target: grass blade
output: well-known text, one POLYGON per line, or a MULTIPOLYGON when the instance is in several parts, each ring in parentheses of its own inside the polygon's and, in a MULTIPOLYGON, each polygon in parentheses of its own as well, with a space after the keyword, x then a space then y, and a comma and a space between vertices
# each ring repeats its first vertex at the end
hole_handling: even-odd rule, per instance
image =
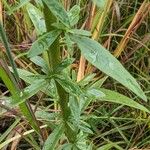
POLYGON ((7 39, 6 34, 1 23, 0 24, 0 36, 3 43, 6 49, 6 53, 8 57, 10 63, 12 67, 16 81, 19 83, 20 81, 19 80, 19 76, 17 72, 16 65, 11 54, 11 50, 7 39))

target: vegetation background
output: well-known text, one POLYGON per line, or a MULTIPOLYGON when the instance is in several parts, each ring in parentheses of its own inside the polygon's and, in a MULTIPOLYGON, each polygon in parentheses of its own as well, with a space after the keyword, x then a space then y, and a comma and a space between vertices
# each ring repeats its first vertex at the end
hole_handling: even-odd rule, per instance
POLYGON ((51 150, 55 149, 74 150, 94 150, 104 150, 115 149, 119 150, 138 149, 150 149, 150 119, 149 115, 150 105, 150 25, 150 0, 55 0, 18 0, 0 0, 0 34, 1 38, 0 49, 0 149, 21 150, 33 149, 38 150, 51 150), (113 64, 108 64, 109 55, 103 58, 97 58, 98 54, 85 51, 89 48, 93 48, 93 39, 103 46, 101 49, 106 49, 113 55, 112 62, 118 59, 123 66, 136 79, 142 90, 126 83, 126 72, 118 66, 111 73, 111 69, 106 71, 108 65, 113 69, 113 64), (67 19, 68 15, 72 28, 67 27, 67 19), (102 68, 98 63, 98 59, 102 59, 102 68), (82 91, 88 98, 86 99, 82 97, 82 91), (118 78, 114 78, 117 73, 121 76, 118 78), (89 37, 92 41, 88 41, 86 37, 89 37), (86 42, 83 47, 82 41, 86 42), (103 98, 103 93, 107 96, 103 98), (63 31, 60 36, 61 29, 63 31), (59 100, 62 97, 63 101, 59 100))

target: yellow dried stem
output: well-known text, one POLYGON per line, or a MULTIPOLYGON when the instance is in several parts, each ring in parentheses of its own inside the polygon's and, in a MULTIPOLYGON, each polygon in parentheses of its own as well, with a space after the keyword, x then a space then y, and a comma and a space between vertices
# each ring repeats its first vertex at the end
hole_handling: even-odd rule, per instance
POLYGON ((3 23, 3 9, 2 0, 0 0, 0 22, 3 23))
POLYGON ((136 32, 136 31, 141 24, 145 17, 146 17, 150 10, 150 2, 147 1, 149 0, 144 0, 144 1, 136 14, 130 25, 121 41, 114 52, 114 56, 117 57, 119 57, 124 50, 126 46, 134 32, 136 32))
MULTIPOLYGON (((107 16, 108 12, 109 12, 113 2, 113 0, 107 0, 106 5, 105 3, 104 9, 99 18, 99 20, 93 32, 92 37, 93 40, 98 40, 100 34, 101 34, 105 20, 105 19, 107 16)), ((89 63, 87 67, 86 72, 87 74, 91 72, 92 72, 93 68, 93 66, 89 63)))
MULTIPOLYGON (((84 78, 85 70, 86 66, 85 68, 86 64, 86 60, 81 54, 79 65, 78 73, 77 78, 77 82, 84 78)), ((92 4, 91 7, 90 15, 86 23, 85 25, 84 23, 85 28, 87 29, 91 29, 92 22, 94 18, 96 7, 96 5, 94 4, 92 4)))
POLYGON ((92 39, 97 40, 98 40, 100 33, 101 35, 102 30, 105 20, 106 17, 111 7, 113 0, 108 0, 106 3, 105 8, 100 17, 97 25, 95 29, 94 30, 92 37, 92 39))

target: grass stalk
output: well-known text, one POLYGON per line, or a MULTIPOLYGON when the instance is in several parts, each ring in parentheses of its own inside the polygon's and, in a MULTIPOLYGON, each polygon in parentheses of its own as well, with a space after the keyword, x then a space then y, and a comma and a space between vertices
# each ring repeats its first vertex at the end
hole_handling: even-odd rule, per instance
POLYGON ((118 45, 114 52, 114 56, 117 57, 119 57, 124 50, 129 41, 131 37, 136 31, 141 24, 143 20, 148 14, 150 10, 150 2, 148 0, 144 0, 141 6, 138 10, 133 19, 129 27, 124 35, 124 36, 121 41, 118 45))
MULTIPOLYGON (((3 43, 6 49, 6 53, 12 68, 14 73, 14 76, 11 74, 8 68, 7 64, 2 58, 2 53, 0 56, 0 76, 3 80, 5 84, 9 90, 13 97, 16 102, 19 101, 17 102, 21 101, 20 93, 21 93, 23 87, 22 86, 17 70, 17 68, 12 56, 10 47, 6 37, 6 33, 5 33, 2 25, 0 22, 0 35, 3 43)), ((19 104, 19 107, 21 111, 26 118, 29 122, 30 124, 37 133, 43 137, 37 121, 35 117, 32 109, 28 101, 22 102, 24 103, 19 104)))

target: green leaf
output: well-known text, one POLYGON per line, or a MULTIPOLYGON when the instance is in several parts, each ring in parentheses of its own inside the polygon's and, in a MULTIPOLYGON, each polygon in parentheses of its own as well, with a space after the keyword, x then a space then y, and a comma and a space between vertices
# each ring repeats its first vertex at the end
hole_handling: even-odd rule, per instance
POLYGON ((39 92, 40 91, 45 87, 47 86, 47 84, 45 80, 39 79, 41 80, 36 80, 33 82, 32 83, 32 84, 28 86, 23 90, 23 94, 22 98, 24 99, 28 99, 39 92))
POLYGON ((90 129, 91 127, 88 123, 82 120, 80 120, 79 128, 84 132, 89 134, 93 134, 93 131, 90 129))
POLYGON ((93 73, 91 74, 86 75, 83 79, 78 82, 78 86, 79 85, 83 87, 87 85, 93 80, 96 75, 96 74, 93 73))
POLYGON ((79 5, 75 5, 69 10, 68 14, 70 22, 70 25, 73 26, 78 23, 79 19, 80 15, 79 17, 80 13, 80 6, 79 5))
POLYGON ((55 67, 54 70, 55 73, 58 73, 62 71, 66 68, 73 63, 74 59, 72 58, 69 58, 62 60, 62 62, 55 67))
POLYGON ((69 18, 67 13, 63 7, 61 3, 60 4, 58 0, 43 0, 53 14, 53 16, 54 14, 57 19, 58 17, 58 20, 62 22, 65 26, 70 27, 70 23, 69 18))
POLYGON ((80 49, 83 56, 92 64, 102 71, 116 80, 122 84, 133 92, 138 96, 144 100, 147 101, 147 99, 144 93, 137 82, 136 81, 130 74, 121 64, 115 57, 111 54, 102 46, 97 42, 89 38, 85 37, 72 35, 71 38, 77 44, 80 49))
POLYGON ((145 107, 133 100, 121 94, 110 90, 105 89, 101 89, 99 90, 105 94, 105 96, 99 98, 98 100, 103 101, 111 102, 120 104, 128 106, 134 108, 150 113, 150 111, 145 107))
POLYGON ((93 88, 89 87, 91 88, 89 88, 84 91, 85 95, 84 98, 82 95, 80 98, 80 106, 83 112, 85 110, 92 101, 98 98, 103 97, 106 95, 98 89, 96 88, 91 87, 93 88))
POLYGON ((67 27, 63 24, 60 22, 54 22, 56 23, 52 23, 52 26, 60 30, 62 30, 66 31, 67 29, 67 27))
POLYGON ((65 76, 61 75, 55 75, 55 79, 65 90, 67 92, 75 96, 78 96, 82 94, 83 93, 79 86, 70 79, 64 75, 65 76))
MULTIPOLYGON (((19 77, 27 83, 30 84, 38 82, 39 80, 43 80, 44 78, 44 81, 46 76, 40 76, 39 74, 35 74, 23 69, 17 69, 18 73, 19 73, 19 77)), ((57 92, 56 87, 54 81, 50 80, 52 81, 49 82, 46 80, 47 85, 45 87, 41 88, 42 93, 43 92, 51 97, 56 98, 56 100, 58 95, 57 92)), ((11 67, 10 70, 12 71, 11 67)))
POLYGON ((100 79, 99 79, 93 83, 91 83, 93 84, 89 86, 92 88, 93 86, 93 88, 97 88, 102 86, 106 80, 107 80, 108 76, 106 76, 104 77, 100 79))
POLYGON ((43 88, 47 86, 47 84, 45 80, 39 79, 41 80, 34 80, 31 85, 30 85, 25 88, 24 89, 24 90, 17 94, 21 95, 20 96, 20 100, 18 101, 17 101, 12 97, 9 98, 10 101, 11 99, 11 105, 14 106, 19 105, 26 101, 26 100, 30 98, 36 94, 40 91, 44 89, 43 88))
POLYGON ((42 35, 45 31, 46 33, 46 27, 44 19, 44 16, 40 10, 30 3, 29 2, 26 6, 27 11, 31 20, 33 23, 38 35, 42 35))
POLYGON ((89 31, 81 29, 72 29, 67 31, 70 32, 70 33, 84 36, 91 36, 92 35, 89 31))
POLYGON ((44 121, 49 121, 49 122, 56 119, 57 116, 58 118, 58 113, 51 113, 47 112, 44 110, 38 110, 37 112, 36 110, 35 116, 39 119, 46 120, 44 121))
POLYGON ((37 65, 41 67, 43 72, 47 74, 49 72, 49 68, 47 64, 43 58, 39 56, 34 56, 36 57, 32 57, 30 60, 37 65))
POLYGON ((56 145, 63 134, 64 130, 64 129, 63 125, 59 125, 59 127, 58 125, 50 135, 44 144, 43 148, 41 149, 44 150, 54 150, 56 145))
POLYGON ((68 104, 70 108, 71 112, 70 122, 74 125, 74 130, 76 127, 76 131, 78 129, 80 120, 80 116, 81 112, 80 107, 80 103, 75 96, 70 96, 69 99, 69 103, 68 104))
POLYGON ((43 4, 42 0, 35 0, 35 1, 37 5, 37 7, 42 9, 43 8, 43 4))
POLYGON ((40 54, 49 48, 54 41, 56 40, 59 35, 60 35, 61 31, 52 31, 48 33, 47 33, 39 38, 38 40, 34 42, 31 48, 28 53, 28 57, 32 57, 36 56, 40 54))
POLYGON ((86 90, 86 94, 89 98, 90 97, 94 99, 102 97, 105 97, 105 94, 98 89, 94 88, 90 88, 86 90))
POLYGON ((103 8, 104 8, 105 4, 107 0, 92 0, 98 7, 103 8))

